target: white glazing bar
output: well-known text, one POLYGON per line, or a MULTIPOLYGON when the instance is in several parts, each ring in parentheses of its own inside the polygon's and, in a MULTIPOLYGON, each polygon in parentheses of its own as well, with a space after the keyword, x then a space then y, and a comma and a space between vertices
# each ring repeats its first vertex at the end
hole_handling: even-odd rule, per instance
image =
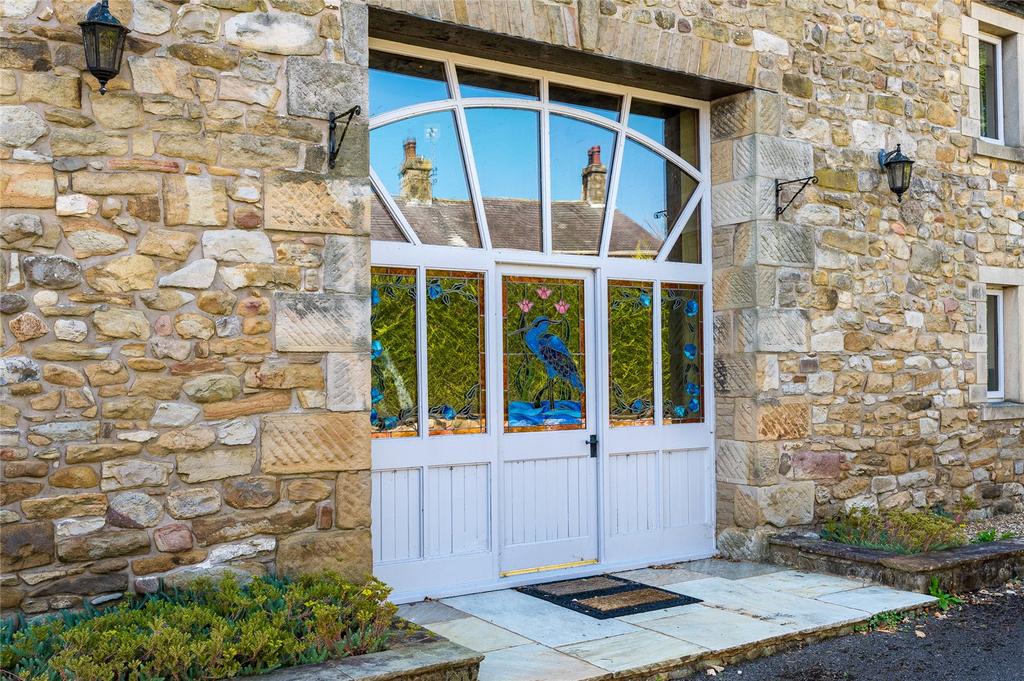
POLYGON ((676 240, 695 210, 697 202, 703 198, 704 194, 704 184, 699 184, 694 190, 667 236, 656 258, 657 262, 665 262, 668 255, 674 245, 676 240))
POLYGON ((663 392, 662 357, 662 329, 661 316, 662 312, 661 299, 661 280, 656 278, 653 282, 653 300, 654 312, 652 316, 653 327, 652 331, 654 340, 653 347, 654 375, 654 424, 660 427, 663 423, 663 392))
POLYGON ((540 127, 541 178, 542 228, 543 232, 542 247, 543 253, 551 254, 553 249, 552 238, 550 148, 549 132, 550 128, 549 110, 547 105, 548 99, 548 81, 544 77, 540 82, 540 90, 541 100, 544 105, 540 113, 540 127))
POLYGON ((427 367, 429 359, 427 355, 426 310, 426 267, 421 266, 416 268, 416 287, 417 291, 416 306, 416 345, 417 367, 417 389, 419 428, 418 438, 425 439, 428 435, 428 392, 427 367))
POLYGON ((601 258, 606 258, 609 250, 616 207, 619 179, 623 162, 623 158, 625 139, 624 131, 628 122, 628 115, 631 98, 629 94, 625 94, 622 98, 622 109, 620 113, 621 123, 616 137, 611 170, 606 188, 606 205, 601 245, 599 254, 601 258))

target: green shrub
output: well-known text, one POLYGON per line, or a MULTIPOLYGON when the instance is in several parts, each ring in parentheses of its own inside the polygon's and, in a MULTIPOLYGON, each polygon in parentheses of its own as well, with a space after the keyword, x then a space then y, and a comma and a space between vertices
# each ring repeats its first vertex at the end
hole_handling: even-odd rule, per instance
POLYGON ((30 625, 22 619, 4 623, 0 632, 0 668, 25 681, 176 681, 225 678, 269 672, 274 669, 383 650, 396 609, 387 599, 391 589, 374 578, 363 585, 350 584, 335 573, 326 572, 290 580, 265 577, 241 585, 230 573, 218 580, 198 579, 187 588, 134 599, 102 612, 94 609, 50 618, 30 625))
POLYGON ((822 538, 841 543, 907 554, 958 547, 967 543, 964 526, 959 517, 950 517, 930 512, 914 512, 896 509, 877 512, 868 509, 860 508, 847 513, 841 514, 825 523, 821 534, 822 538))
POLYGON ((1000 532, 995 529, 988 529, 977 532, 971 542, 975 544, 986 543, 996 541, 1012 539, 1015 537, 1014 533, 1009 531, 1000 532))

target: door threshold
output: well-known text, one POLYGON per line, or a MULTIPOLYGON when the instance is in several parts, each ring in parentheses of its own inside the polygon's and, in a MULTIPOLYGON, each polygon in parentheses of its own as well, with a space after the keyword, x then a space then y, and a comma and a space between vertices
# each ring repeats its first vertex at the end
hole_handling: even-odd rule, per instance
POLYGON ((598 563, 598 559, 589 559, 578 561, 528 568, 506 571, 499 573, 502 578, 557 570, 566 569, 590 565, 594 565, 598 563))

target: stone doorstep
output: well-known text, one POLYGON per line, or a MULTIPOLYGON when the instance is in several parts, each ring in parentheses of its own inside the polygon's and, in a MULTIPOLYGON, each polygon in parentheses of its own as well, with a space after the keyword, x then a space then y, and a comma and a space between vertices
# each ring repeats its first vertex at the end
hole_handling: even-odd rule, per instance
POLYGON ((433 634, 427 642, 404 642, 400 640, 396 646, 381 652, 341 659, 320 664, 286 668, 268 674, 241 678, 247 681, 399 681, 403 679, 414 679, 418 681, 436 681, 445 681, 449 678, 464 678, 457 675, 448 676, 448 672, 466 672, 465 678, 473 678, 484 656, 433 634))
MULTIPOLYGON (((963 573, 981 574, 980 566, 1003 564, 1016 575, 1024 575, 1024 539, 1003 540, 911 555, 895 554, 879 550, 853 546, 792 533, 774 535, 769 540, 770 546, 779 550, 770 551, 771 562, 807 570, 806 560, 814 564, 812 570, 850 577, 852 571, 841 568, 859 566, 857 576, 869 576, 872 580, 897 588, 907 588, 911 580, 926 585, 932 575, 963 573), (787 561, 785 554, 797 553, 787 561), (893 576, 886 580, 887 573, 893 576)), ((955 580, 953 585, 943 584, 944 588, 955 590, 963 582, 955 580)), ((997 586, 985 583, 979 586, 997 586)))

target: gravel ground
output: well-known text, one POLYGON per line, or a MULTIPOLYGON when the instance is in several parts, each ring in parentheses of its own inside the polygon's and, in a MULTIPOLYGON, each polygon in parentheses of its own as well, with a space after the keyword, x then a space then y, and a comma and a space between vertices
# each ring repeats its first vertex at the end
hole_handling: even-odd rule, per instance
POLYGON ((994 529, 998 532, 1012 532, 1016 538, 1024 537, 1024 512, 1019 513, 1007 514, 994 516, 986 519, 967 523, 967 530, 968 536, 972 538, 980 531, 990 529, 994 529))
POLYGON ((1017 582, 998 590, 981 591, 964 597, 965 604, 943 613, 929 614, 907 619, 901 624, 843 637, 719 670, 716 677, 739 681, 1018 681, 1024 678, 1024 583, 1017 582))

